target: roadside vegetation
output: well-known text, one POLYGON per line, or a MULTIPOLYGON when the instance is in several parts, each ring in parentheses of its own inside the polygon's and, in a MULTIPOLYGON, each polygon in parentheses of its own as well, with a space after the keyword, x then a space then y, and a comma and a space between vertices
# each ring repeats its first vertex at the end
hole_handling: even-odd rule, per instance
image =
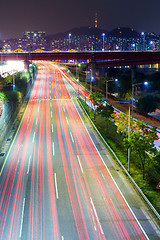
POLYGON ((106 115, 104 111, 100 111, 101 107, 98 107, 93 116, 93 110, 81 99, 79 99, 80 103, 81 103, 99 131, 105 140, 110 146, 113 150, 125 168, 128 169, 128 165, 127 152, 129 146, 131 148, 130 169, 130 174, 140 188, 143 192, 159 213, 160 213, 160 190, 155 188, 160 181, 160 155, 157 151, 153 146, 154 139, 157 137, 156 132, 156 128, 150 129, 146 126, 144 122, 138 121, 136 125, 132 122, 130 127, 135 130, 131 132, 131 137, 132 138, 128 139, 128 117, 125 115, 121 115, 118 119, 116 115, 113 111, 112 106, 107 104, 106 107, 102 107, 106 110, 106 115), (118 126, 115 125, 115 121, 114 123, 112 119, 116 119, 118 126), (123 127, 121 127, 121 123, 123 120, 123 127), (139 130, 141 128, 144 130, 139 130))
POLYGON ((14 75, 9 75, 8 77, 4 78, 1 77, 0 80, 0 99, 2 99, 14 105, 16 105, 22 102, 26 95, 28 90, 28 86, 30 83, 30 82, 34 77, 36 73, 36 65, 32 65, 29 69, 29 71, 27 72, 20 72, 14 75))
MULTIPOLYGON (((136 73, 134 77, 132 78, 133 82, 131 80, 131 71, 129 70, 123 72, 116 68, 110 68, 107 72, 107 77, 98 78, 92 87, 93 93, 89 95, 89 98, 92 102, 92 109, 81 99, 79 100, 100 132, 103 137, 113 150, 127 171, 128 169, 128 148, 131 148, 130 167, 130 174, 140 188, 159 213, 160 215, 160 189, 155 189, 160 181, 160 153, 154 148, 154 142, 157 138, 157 132, 155 127, 151 128, 148 127, 145 122, 140 119, 135 123, 131 114, 130 129, 130 136, 128 139, 128 116, 127 114, 128 104, 118 103, 124 101, 128 102, 132 97, 132 85, 137 83, 138 87, 135 86, 134 97, 136 100, 133 110, 133 116, 138 113, 140 116, 149 118, 148 113, 152 112, 159 108, 160 110, 160 73, 157 73, 147 76, 149 85, 145 88, 142 83, 146 80, 146 76, 141 73, 136 73), (108 97, 111 103, 101 104, 105 98, 106 80, 118 78, 118 85, 113 81, 108 84, 108 97), (117 114, 113 111, 112 102, 116 102, 120 105, 125 106, 125 114, 117 114), (93 107, 94 104, 97 107, 93 107)), ((83 64, 82 75, 81 73, 81 69, 79 69, 79 82, 90 91, 90 82, 85 82, 85 67, 83 64)), ((76 72, 72 70, 72 74, 76 76, 76 72)))

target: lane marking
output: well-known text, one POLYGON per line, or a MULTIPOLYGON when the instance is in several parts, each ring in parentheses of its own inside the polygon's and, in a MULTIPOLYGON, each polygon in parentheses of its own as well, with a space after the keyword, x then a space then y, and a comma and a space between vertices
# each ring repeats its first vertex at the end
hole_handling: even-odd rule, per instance
POLYGON ((52 103, 50 103, 51 108, 52 107, 52 103))
POLYGON ((63 235, 61 239, 64 240, 64 239, 63 235))
POLYGON ((67 116, 66 118, 67 124, 69 124, 67 116))
POLYGON ((35 133, 34 131, 33 140, 32 138, 32 143, 34 143, 35 137, 35 133))
POLYGON ((53 134, 53 123, 51 126, 52 132, 53 134))
POLYGON ((78 161, 83 175, 83 169, 79 156, 77 155, 78 161))
POLYGON ((52 111, 51 113, 51 119, 52 117, 52 111))
POLYGON ((22 234, 23 221, 24 213, 25 201, 25 197, 23 200, 22 212, 21 221, 20 229, 19 238, 21 238, 22 234))
POLYGON ((65 100, 69 101, 72 101, 71 97, 70 99, 66 98, 65 99, 61 98, 57 99, 55 95, 55 99, 51 99, 55 101, 56 101, 60 100, 58 101, 67 101, 65 100))
POLYGON ((30 166, 31 156, 31 154, 29 158, 28 164, 27 175, 29 172, 30 166))
POLYGON ((56 173, 54 173, 55 186, 56 194, 56 198, 58 199, 59 198, 58 194, 58 190, 57 181, 56 173))
POLYGON ((73 144, 74 143, 74 139, 71 131, 70 134, 73 144))
POLYGON ((53 153, 53 157, 55 155, 54 146, 54 141, 52 145, 53 153))
POLYGON ((99 226, 101 233, 102 234, 104 234, 102 227, 99 220, 95 206, 91 197, 90 198, 91 204, 93 208, 94 213, 99 226))

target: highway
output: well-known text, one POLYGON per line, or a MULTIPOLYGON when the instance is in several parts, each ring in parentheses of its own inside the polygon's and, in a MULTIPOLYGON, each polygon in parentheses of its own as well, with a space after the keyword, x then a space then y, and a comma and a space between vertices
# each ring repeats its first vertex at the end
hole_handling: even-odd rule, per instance
POLYGON ((39 66, 39 70, 37 78, 32 89, 29 101, 21 122, 0 171, 0 240, 15 240, 20 239, 45 240, 68 240, 107 239, 111 240, 118 239, 152 239, 156 240, 160 239, 160 233, 148 210, 137 193, 118 167, 111 158, 108 152, 92 128, 76 99, 75 90, 62 70, 51 62, 38 62, 39 66))

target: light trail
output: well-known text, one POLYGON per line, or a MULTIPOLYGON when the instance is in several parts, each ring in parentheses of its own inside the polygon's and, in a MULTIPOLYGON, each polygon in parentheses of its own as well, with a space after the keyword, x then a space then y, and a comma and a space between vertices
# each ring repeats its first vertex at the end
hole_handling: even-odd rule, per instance
POLYGON ((132 210, 129 206, 107 168, 80 116, 76 103, 74 104, 67 86, 65 78, 73 82, 68 76, 52 63, 39 62, 39 73, 32 89, 29 103, 19 128, 10 149, 8 153, 0 174, 0 240, 6 240, 22 238, 23 239, 43 240, 52 238, 60 240, 69 239, 97 239, 104 240, 108 238, 113 239, 148 239, 132 210), (51 94, 53 99, 50 99, 51 94))

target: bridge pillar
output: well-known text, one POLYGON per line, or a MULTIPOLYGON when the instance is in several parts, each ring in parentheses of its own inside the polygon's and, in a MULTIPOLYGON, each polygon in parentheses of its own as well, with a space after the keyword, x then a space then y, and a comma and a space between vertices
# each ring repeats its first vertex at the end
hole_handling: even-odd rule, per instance
POLYGON ((136 71, 136 66, 132 66, 131 69, 131 82, 132 84, 135 77, 136 71))
POLYGON ((90 88, 90 92, 92 92, 92 86, 93 82, 97 81, 96 80, 96 73, 95 60, 92 60, 90 64, 91 70, 91 75, 90 88))

